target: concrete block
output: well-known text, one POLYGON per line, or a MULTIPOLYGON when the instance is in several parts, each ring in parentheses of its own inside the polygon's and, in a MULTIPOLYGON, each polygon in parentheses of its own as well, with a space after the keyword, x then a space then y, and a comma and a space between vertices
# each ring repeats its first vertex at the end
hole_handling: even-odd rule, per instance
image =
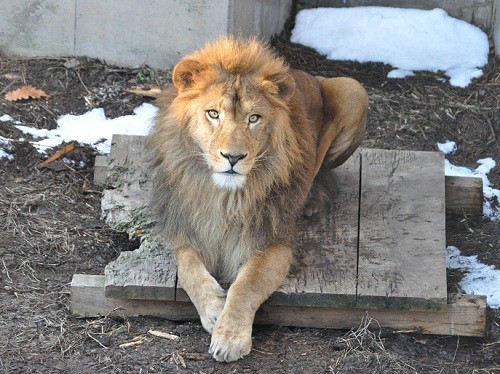
POLYGON ((268 39, 275 34, 280 32, 292 9, 292 0, 151 0, 147 1, 139 0, 0 0, 0 53, 7 55, 34 56, 58 56, 81 55, 103 59, 110 63, 125 66, 136 66, 147 64, 155 68, 169 68, 179 60, 181 56, 200 47, 209 40, 221 35, 231 34, 244 35, 257 35, 263 39, 268 39))
POLYGON ((0 0, 0 52, 6 55, 37 56, 72 55, 74 51, 75 0, 0 0))
POLYGON ((100 58, 118 65, 137 66, 144 64, 159 68, 168 68, 183 55, 202 45, 207 40, 227 33, 229 12, 227 0, 180 0, 176 1, 152 0, 146 2, 134 0, 86 0, 76 2, 76 25, 75 54, 100 58))

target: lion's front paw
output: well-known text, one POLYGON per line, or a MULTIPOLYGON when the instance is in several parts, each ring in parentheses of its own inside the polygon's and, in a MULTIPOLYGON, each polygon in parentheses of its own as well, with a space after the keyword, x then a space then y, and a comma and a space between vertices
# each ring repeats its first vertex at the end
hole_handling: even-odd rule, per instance
POLYGON ((251 338, 252 330, 252 326, 245 326, 234 322, 222 323, 225 321, 220 319, 216 325, 213 333, 209 352, 217 362, 231 362, 239 359, 250 353, 252 344, 251 338))
POLYGON ((225 303, 225 293, 221 294, 216 296, 211 299, 206 305, 203 311, 204 312, 200 312, 200 318, 202 325, 206 331, 210 334, 212 334, 215 324, 224 307, 225 303))

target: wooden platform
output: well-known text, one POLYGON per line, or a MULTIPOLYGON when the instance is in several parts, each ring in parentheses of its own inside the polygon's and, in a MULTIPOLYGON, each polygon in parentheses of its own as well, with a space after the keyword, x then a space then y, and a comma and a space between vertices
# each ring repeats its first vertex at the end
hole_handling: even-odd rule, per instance
MULTIPOLYGON (((324 218, 301 222, 298 234, 298 264, 282 286, 260 309, 256 321, 260 323, 318 327, 351 328, 367 312, 383 326, 404 330, 419 330, 425 333, 480 336, 484 332, 486 303, 482 296, 447 295, 445 253, 445 209, 468 212, 482 210, 482 182, 476 178, 444 178, 444 157, 441 153, 361 149, 343 165, 333 172, 337 183, 337 193, 324 218)), ((104 314, 119 306, 125 308, 129 314, 154 315, 176 320, 197 318, 196 314, 185 292, 177 285, 175 261, 170 251, 163 247, 145 206, 150 188, 147 171, 144 167, 143 137, 114 136, 110 156, 96 161, 96 179, 110 187, 103 195, 103 214, 110 225, 133 234, 140 234, 143 240, 140 248, 132 252, 123 252, 118 259, 106 267, 104 276, 75 275, 72 285, 72 309, 75 314, 88 316, 104 314)))

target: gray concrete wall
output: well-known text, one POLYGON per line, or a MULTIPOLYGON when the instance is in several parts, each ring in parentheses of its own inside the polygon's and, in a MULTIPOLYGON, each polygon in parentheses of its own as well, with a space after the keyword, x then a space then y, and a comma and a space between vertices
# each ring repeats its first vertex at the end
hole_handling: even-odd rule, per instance
POLYGON ((203 45, 206 41, 225 34, 260 35, 264 40, 281 31, 284 23, 291 11, 292 0, 84 0, 0 0, 0 53, 5 55, 36 56, 58 56, 81 55, 103 59, 110 63, 125 66, 136 66, 147 64, 155 68, 168 68, 177 62, 181 56, 203 45))
POLYGON ((76 13, 74 54, 101 58, 118 65, 130 66, 145 64, 155 67, 168 67, 174 63, 183 55, 197 48, 210 39, 226 33, 228 24, 229 12, 227 0, 182 0, 178 1, 158 0, 82 0, 76 0, 76 13))
POLYGON ((25 56, 36 56, 42 54, 70 55, 74 53, 75 0, 22 0, 16 1, 0 0, 0 52, 7 55, 14 54, 25 56))
POLYGON ((280 33, 287 18, 291 15, 292 9, 292 1, 288 0, 257 0, 253 1, 243 0, 231 0, 231 12, 229 30, 231 33, 245 36, 258 35, 264 38, 280 33))
MULTIPOLYGON (((125 66, 136 66, 147 64, 155 68, 167 68, 176 63, 181 56, 201 46, 208 40, 223 34, 258 35, 264 40, 280 32, 291 11, 293 0, 15 0, 0 0, 0 55, 39 56, 59 56, 82 55, 106 60, 110 63, 125 66)), ((372 5, 427 8, 443 7, 451 15, 476 24, 491 32, 494 37, 497 55, 500 55, 500 0, 297 0, 298 9, 321 6, 351 6, 372 5)))

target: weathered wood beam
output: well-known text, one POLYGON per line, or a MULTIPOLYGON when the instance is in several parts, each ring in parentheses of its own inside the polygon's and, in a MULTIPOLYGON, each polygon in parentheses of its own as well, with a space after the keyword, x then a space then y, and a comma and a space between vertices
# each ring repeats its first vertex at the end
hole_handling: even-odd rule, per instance
POLYGON ((107 174, 110 161, 110 160, 109 156, 105 156, 99 155, 95 157, 94 170, 94 184, 98 186, 104 186, 106 182, 107 174))
POLYGON ((459 214, 482 213, 483 205, 483 187, 482 178, 478 177, 446 176, 445 181, 446 210, 459 214))
MULTIPOLYGON (((310 307, 273 305, 269 303, 264 303, 257 313, 255 323, 265 325, 272 324, 286 326, 321 328, 350 329, 356 326, 366 314, 378 321, 381 327, 393 329, 399 331, 418 331, 424 334, 472 336, 480 337, 484 335, 486 320, 486 297, 465 295, 451 295, 444 309, 440 311, 378 310, 359 308, 344 308, 310 307)), ((187 301, 129 300, 106 298, 104 287, 104 276, 75 274, 71 284, 71 309, 73 314, 79 317, 92 317, 107 316, 118 310, 129 316, 147 316, 164 318, 176 321, 197 320, 198 315, 193 305, 187 301)))

